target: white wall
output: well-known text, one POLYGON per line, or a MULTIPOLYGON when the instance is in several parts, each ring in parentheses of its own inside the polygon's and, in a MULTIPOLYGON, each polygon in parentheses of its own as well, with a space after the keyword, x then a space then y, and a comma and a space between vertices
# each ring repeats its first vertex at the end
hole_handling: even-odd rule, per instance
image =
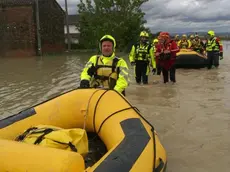
MULTIPOLYGON (((78 28, 77 30, 75 25, 69 25, 69 33, 72 34, 80 33, 78 30, 78 28)), ((76 44, 80 43, 78 42, 80 41, 76 38, 71 38, 71 43, 76 44)), ((67 28, 68 27, 64 26, 64 31, 66 35, 67 33, 67 28)), ((65 42, 66 43, 68 43, 68 39, 66 37, 65 42)))
MULTIPOLYGON (((79 32, 75 25, 69 25, 69 33, 79 33, 79 32)), ((64 26, 64 33, 67 34, 67 26, 64 26)))
MULTIPOLYGON (((79 42, 80 41, 76 38, 71 38, 71 41, 70 42, 74 44, 78 44, 79 42)), ((68 39, 66 37, 65 41, 66 45, 68 43, 68 39)))

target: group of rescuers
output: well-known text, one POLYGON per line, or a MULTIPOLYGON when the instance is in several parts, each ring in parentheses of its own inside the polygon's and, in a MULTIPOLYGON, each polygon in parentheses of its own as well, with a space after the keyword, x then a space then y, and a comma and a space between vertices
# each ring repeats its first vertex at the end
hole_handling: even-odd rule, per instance
MULTIPOLYGON (((220 40, 216 37, 214 31, 210 30, 207 34, 208 38, 205 44, 200 40, 198 35, 191 35, 189 40, 186 35, 182 35, 181 41, 178 37, 180 36, 176 35, 175 39, 171 39, 169 32, 161 32, 157 38, 153 40, 153 44, 149 42, 149 35, 146 31, 142 31, 139 36, 140 36, 140 41, 132 46, 129 56, 131 66, 134 66, 136 83, 139 84, 148 84, 148 76, 151 70, 154 75, 159 75, 163 74, 163 82, 168 84, 169 80, 173 83, 177 82, 176 81, 175 73, 176 73, 175 63, 176 57, 176 53, 180 51, 181 48, 190 48, 196 51, 202 52, 206 51, 208 58, 208 63, 207 68, 210 70, 213 64, 217 68, 219 65, 219 56, 223 59, 223 55, 222 46, 220 40), (151 65, 152 70, 149 69, 151 65)), ((117 91, 125 97, 125 90, 129 84, 129 70, 128 66, 126 62, 123 58, 116 56, 115 51, 116 45, 116 41, 114 37, 110 35, 104 35, 99 42, 100 55, 93 55, 86 64, 81 74, 80 79, 81 79, 79 88, 104 88, 117 91)))

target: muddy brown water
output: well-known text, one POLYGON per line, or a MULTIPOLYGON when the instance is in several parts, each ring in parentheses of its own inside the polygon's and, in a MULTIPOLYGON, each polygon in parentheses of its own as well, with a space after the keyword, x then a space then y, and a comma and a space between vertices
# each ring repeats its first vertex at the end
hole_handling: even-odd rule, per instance
MULTIPOLYGON (((131 82, 127 90, 127 97, 131 103, 139 109, 142 113, 154 126, 167 152, 168 160, 168 172, 217 172, 215 171, 229 172, 230 166, 230 71, 229 73, 230 65, 229 59, 230 47, 229 42, 224 42, 224 60, 220 61, 220 68, 211 70, 203 69, 177 69, 177 82, 175 85, 159 83, 152 83, 157 79, 154 75, 149 77, 150 83, 148 86, 139 86, 135 84, 132 67, 130 69, 131 82)), ((79 85, 79 75, 87 59, 92 54, 80 53, 72 55, 43 57, 19 58, 0 58, 0 119, 16 113, 35 104, 39 103, 59 94, 75 88, 79 85)))

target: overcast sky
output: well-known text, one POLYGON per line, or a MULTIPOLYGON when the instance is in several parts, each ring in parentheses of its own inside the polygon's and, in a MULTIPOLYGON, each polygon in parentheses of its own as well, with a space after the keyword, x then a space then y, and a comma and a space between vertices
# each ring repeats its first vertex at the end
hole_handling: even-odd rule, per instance
MULTIPOLYGON (((177 32, 188 32, 208 31, 210 28, 217 32, 230 32, 230 0, 150 0, 142 5, 142 10, 146 13, 145 18, 147 22, 146 26, 150 28, 152 32, 156 32, 162 30, 176 33, 177 32)), ((67 0, 68 4, 68 8, 69 14, 76 14, 77 10, 77 5, 80 0, 67 0)), ((64 0, 57 0, 64 10, 65 9, 64 0)))

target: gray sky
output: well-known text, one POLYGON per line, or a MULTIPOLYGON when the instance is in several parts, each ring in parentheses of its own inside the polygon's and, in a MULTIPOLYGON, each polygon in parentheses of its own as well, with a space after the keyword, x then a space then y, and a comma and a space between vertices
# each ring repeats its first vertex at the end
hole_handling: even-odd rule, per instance
MULTIPOLYGON (((230 0, 150 0, 142 5, 142 10, 146 13, 145 18, 147 22, 146 26, 150 28, 152 32, 156 32, 162 30, 172 32, 188 32, 193 31, 191 32, 202 31, 207 31, 211 29, 217 32, 230 32, 230 0)), ((77 5, 80 0, 68 0, 68 6, 69 14, 76 14, 77 10, 77 5)), ((64 0, 57 0, 62 7, 64 10, 64 0)))

